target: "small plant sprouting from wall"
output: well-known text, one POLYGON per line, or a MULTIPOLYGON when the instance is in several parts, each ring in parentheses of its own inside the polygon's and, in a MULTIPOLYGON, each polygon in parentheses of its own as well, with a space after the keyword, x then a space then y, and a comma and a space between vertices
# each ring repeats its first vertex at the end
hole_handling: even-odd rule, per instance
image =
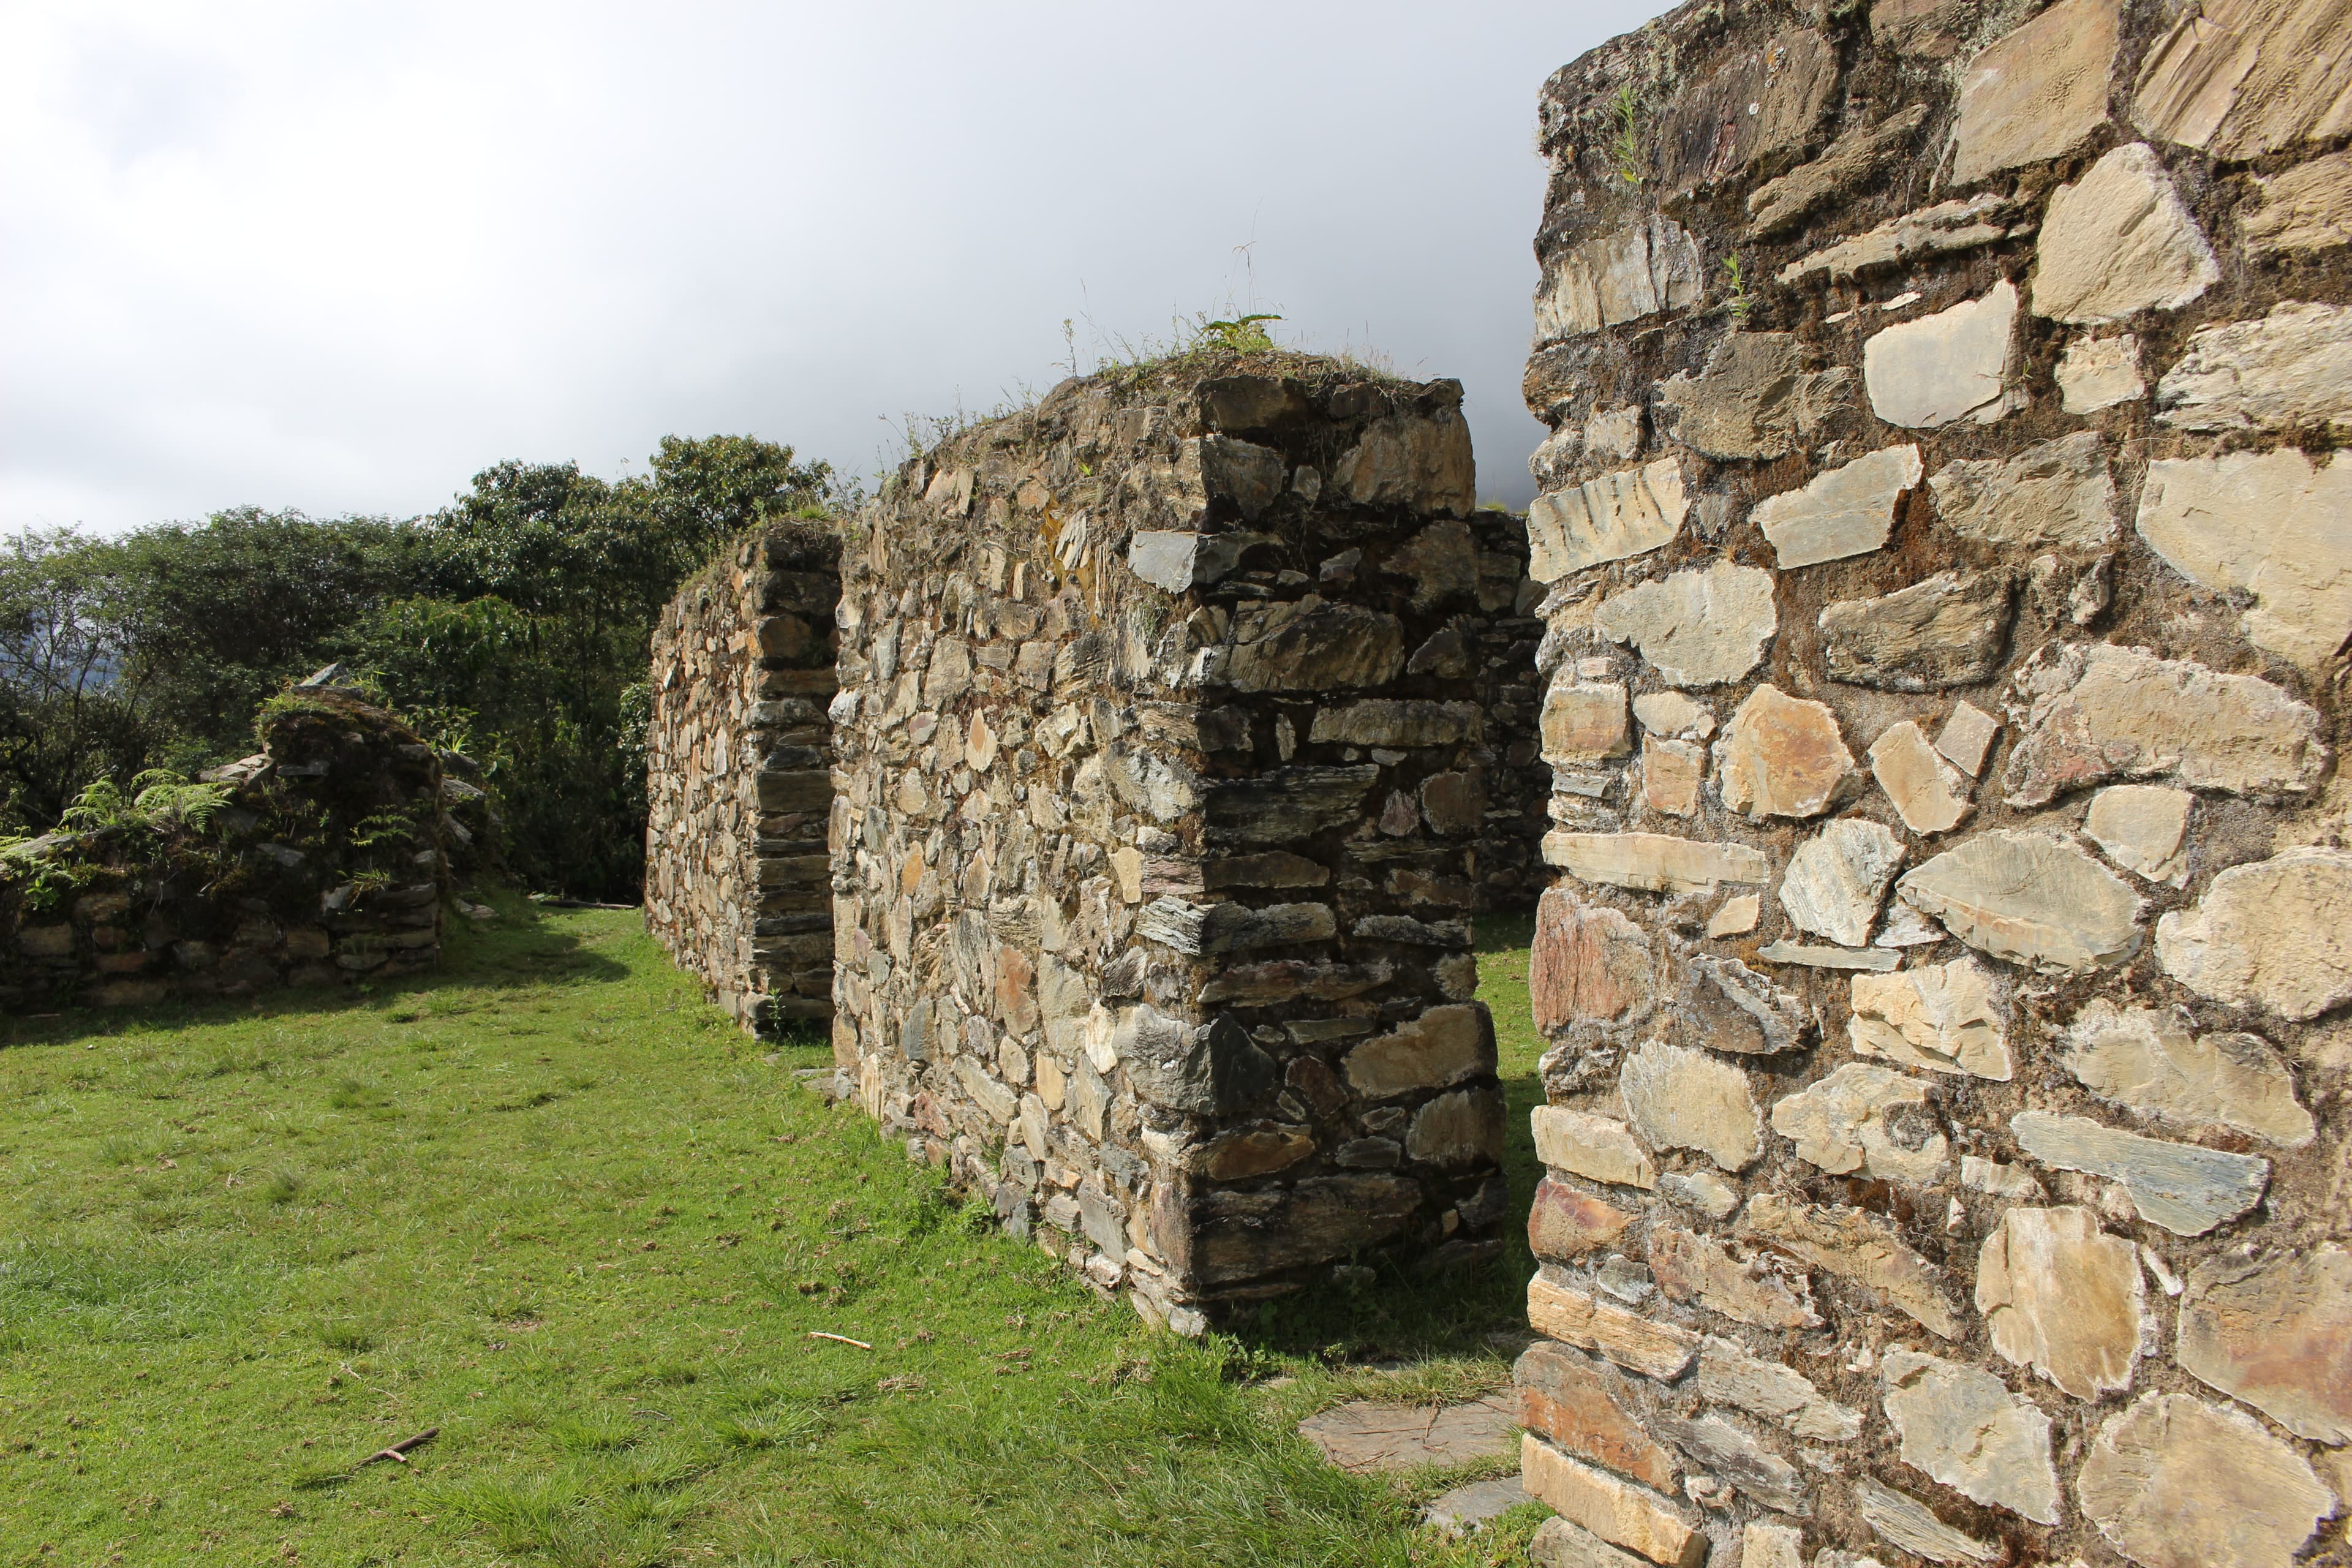
POLYGON ((1757 303, 1757 298, 1748 288, 1740 257, 1735 252, 1725 260, 1723 267, 1728 287, 1726 302, 1726 309, 1736 329, 1746 327, 1757 303))
POLYGON ((1202 337, 1236 353, 1272 352, 1276 346, 1262 323, 1282 320, 1281 315, 1270 313, 1250 313, 1233 320, 1210 321, 1203 324, 1202 337))
POLYGON ((1629 188, 1638 188, 1646 183, 1646 153, 1642 136, 1643 104, 1631 83, 1621 84, 1610 104, 1612 131, 1604 151, 1614 177, 1629 188))

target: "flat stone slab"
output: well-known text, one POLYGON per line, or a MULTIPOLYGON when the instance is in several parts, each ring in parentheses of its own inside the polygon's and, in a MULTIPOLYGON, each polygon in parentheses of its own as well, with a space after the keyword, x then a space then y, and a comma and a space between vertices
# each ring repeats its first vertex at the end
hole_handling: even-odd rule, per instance
POLYGON ((1507 1393, 1496 1393, 1468 1404, 1446 1406, 1415 1405, 1355 1400, 1302 1421, 1298 1428, 1337 1467, 1355 1474, 1405 1470, 1426 1466, 1451 1467, 1513 1453, 1518 1428, 1517 1401, 1507 1393))
POLYGON ((1517 1475, 1471 1483, 1446 1492, 1423 1508, 1424 1523, 1448 1535, 1457 1535, 1482 1526, 1514 1507, 1533 1500, 1524 1488, 1520 1475, 1517 1475))

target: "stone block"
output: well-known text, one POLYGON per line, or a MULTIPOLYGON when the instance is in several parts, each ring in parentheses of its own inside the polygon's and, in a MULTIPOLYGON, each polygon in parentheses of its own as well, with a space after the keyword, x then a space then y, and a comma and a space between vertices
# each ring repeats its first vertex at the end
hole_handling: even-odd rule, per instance
POLYGON ((1608 1542, 1626 1548, 1665 1568, 1697 1568, 1706 1556, 1708 1537, 1658 1495, 1573 1458, 1532 1435, 1523 1438, 1522 1474, 1528 1491, 1564 1519, 1608 1542))
POLYGON ((1961 1318, 1944 1294, 1937 1268, 1904 1243, 1887 1222, 1859 1209, 1806 1205, 1767 1193, 1751 1198, 1735 1228, 1740 1237, 1769 1246, 1877 1291, 1885 1300, 1943 1339, 1957 1341, 1963 1335, 1961 1318))
POLYGON ((1611 640, 1633 644, 1670 686, 1707 687, 1738 679, 1758 665, 1778 626, 1769 573, 1719 561, 1709 567, 1679 572, 1609 595, 1593 616, 1593 628, 1611 640))
POLYGON ((1904 876, 1896 886, 1900 897, 1969 945, 1996 957, 2053 973, 2082 973, 2118 962, 2138 948, 2140 900, 2127 886, 2071 842, 2042 834, 2003 828, 1979 834, 1904 876))
POLYGON ((2352 533, 2341 521, 2352 510, 2352 465, 2337 453, 2322 467, 2292 448, 2265 453, 2232 453, 2217 458, 2158 459, 2150 463, 2135 526, 2143 539, 2176 571, 2209 590, 2252 595, 2253 604, 2240 623, 2249 641, 2316 675, 2352 633, 2352 533))
POLYGON ((1671 1382, 1687 1371, 1696 1356, 1700 1336, 1669 1323, 1660 1322, 1608 1303, 1540 1271, 1528 1284, 1528 1321, 1541 1333, 1601 1356, 1619 1366, 1650 1378, 1671 1382))
POLYGON ((2080 1506, 2110 1544, 2143 1568, 2288 1568, 2337 1501, 2303 1457, 2242 1413, 2217 1408, 2187 1395, 2150 1394, 2102 1423, 2076 1480, 2080 1506))
POLYGON ((2291 167, 2272 178, 2256 180, 2259 205, 2242 216, 2242 231, 2250 254, 2301 256, 2352 244, 2352 153, 2338 153, 2291 167))
POLYGON ((1964 185, 2008 169, 2063 157, 2081 145, 2107 121, 2109 92, 2120 38, 2117 0, 2063 0, 2006 35, 1969 62, 1961 79, 1951 180, 1964 185))
POLYGON ((2270 1163, 2266 1159, 2138 1135, 2079 1117, 2029 1110, 2011 1118, 2011 1130, 2023 1152, 2045 1165, 2105 1177, 2120 1184, 2141 1217, 2179 1236, 2199 1236, 2247 1212, 2260 1201, 2269 1183, 2270 1163))
POLYGON ((1626 1058, 1618 1084, 1632 1123, 1648 1143, 1657 1149, 1692 1149, 1705 1153, 1724 1170, 1736 1173, 1756 1161, 1762 1149, 1761 1117, 1744 1070, 1687 1047, 1650 1040, 1626 1058))
POLYGON ((2155 394, 2158 424, 2197 432, 2284 431, 2308 425, 2352 426, 2352 307, 2292 302, 2276 305, 2263 318, 2202 327, 2191 336, 2187 350, 2159 381, 2155 394))
POLYGON ((2259 1007, 2289 1020, 2309 1020, 2352 998, 2352 853, 2300 847, 2220 873, 2195 907, 2165 914, 2157 924, 2157 952, 2165 972, 2200 996, 2232 1005, 2259 1007))
POLYGON ((1664 547, 1678 536, 1690 509, 1679 461, 1668 457, 1639 468, 1597 477, 1574 487, 1538 495, 1528 508, 1529 575, 1538 583, 1549 583, 1591 566, 1638 556, 1664 547))
POLYGON ((1856 974, 1852 986, 1849 1039, 1856 1054, 1950 1075, 1963 1074, 1996 1081, 2009 1081, 2013 1070, 2006 1038, 2007 1020, 1990 974, 1971 958, 1962 957, 1941 965, 1926 965, 1888 975, 1856 974))
POLYGON ((2352 1440, 2352 1253, 2332 1241, 2300 1254, 2208 1259, 2190 1271, 2180 1309, 2178 1358, 2182 1368, 2210 1386, 2261 1410, 2297 1436, 2338 1447, 2352 1440))
POLYGON ((1664 311, 1682 310, 1696 302, 1704 291, 1704 264, 1696 246, 1679 222, 1655 216, 1578 245, 1549 268, 1535 305, 1538 335, 1546 338, 1590 333, 1664 311))
POLYGON ((2169 31, 2148 48, 2133 90, 2132 122, 2147 134, 2207 151, 2219 159, 2243 160, 2352 130, 2352 24, 2330 0, 2210 0, 2194 11, 2182 13, 2169 31))
MULTIPOLYGON (((2011 408, 2007 379, 2019 300, 2015 287, 2004 280, 1982 296, 1925 317, 1882 329, 1864 342, 1864 379, 1874 413, 1889 425, 1932 430, 1965 418, 1982 425, 1998 419, 2011 408)), ((2043 18, 2084 4, 2112 5, 2114 0, 2068 0, 2043 18)))
POLYGON ((1530 1248, 1541 1258, 1570 1260, 1615 1242, 1632 1222, 1633 1216, 1605 1201, 1546 1177, 1538 1184, 1528 1223, 1530 1248))
POLYGON ((1825 472, 1799 489, 1765 499, 1755 506, 1752 517, 1775 549, 1779 566, 1785 570, 1874 552, 1886 543, 1902 498, 1918 486, 1924 470, 1916 445, 1886 447, 1825 472))
POLYGON ((1594 1181, 1649 1189, 1657 1185, 1656 1167, 1624 1123, 1556 1106, 1538 1106, 1531 1114, 1533 1138, 1538 1160, 1547 1165, 1594 1181))
POLYGON ((1719 791, 1726 807, 1759 819, 1769 816, 1808 817, 1826 810, 1853 767, 1853 758, 1845 746, 1834 713, 1823 703, 1789 697, 1769 682, 1754 689, 1735 712, 1714 748, 1719 791))
POLYGON ((2045 210, 2031 289, 2032 310, 2038 315, 2074 323, 2110 323, 2146 310, 2175 310, 2199 298, 2221 279, 2221 268, 2203 233, 2189 212, 2156 153, 2143 142, 2113 149, 2095 162, 2080 181, 2057 187, 2045 210))
POLYGON ((1563 887, 1547 890, 1538 904, 1528 982, 1537 1028, 1547 1031, 1582 1020, 1620 1021, 1645 1004, 1656 982, 1654 955, 1650 941, 1637 925, 1615 910, 1583 904, 1563 887))
POLYGON ((1819 616, 1826 670, 1833 679, 1884 689, 1917 692, 1979 684, 1996 674, 2007 648, 2014 599, 2014 582, 2006 573, 1947 571, 1878 598, 1832 602, 1819 616))

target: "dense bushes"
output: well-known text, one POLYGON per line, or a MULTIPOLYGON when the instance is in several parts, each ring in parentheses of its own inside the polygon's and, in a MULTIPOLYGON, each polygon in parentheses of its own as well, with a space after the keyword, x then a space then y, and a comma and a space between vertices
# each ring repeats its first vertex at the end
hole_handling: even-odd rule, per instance
POLYGON ((820 511, 833 492, 826 465, 795 463, 791 448, 741 437, 664 439, 646 475, 606 483, 569 465, 504 463, 485 470, 443 511, 418 520, 327 519, 247 508, 102 540, 69 531, 27 533, 0 547, 0 834, 53 828, 89 784, 163 766, 184 775, 251 752, 255 709, 292 679, 332 659, 354 668, 428 738, 477 757, 505 819, 508 865, 529 885, 581 897, 634 899, 639 882, 645 812, 641 740, 648 631, 676 586, 740 530, 782 516, 820 511))

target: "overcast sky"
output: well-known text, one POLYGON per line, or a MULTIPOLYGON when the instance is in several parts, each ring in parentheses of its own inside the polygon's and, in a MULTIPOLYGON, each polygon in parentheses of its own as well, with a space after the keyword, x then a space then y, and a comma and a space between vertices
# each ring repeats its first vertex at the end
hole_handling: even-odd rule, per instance
POLYGON ((495 459, 572 460, 607 477, 643 462, 662 434, 753 433, 870 475, 905 416, 982 408, 1043 392, 1068 372, 1067 318, 1082 371, 1110 343, 1166 338, 1175 318, 1239 307, 1280 311, 1286 345, 1376 352, 1402 374, 1464 381, 1485 495, 1523 502, 1537 426, 1519 403, 1542 176, 1532 149, 1535 91, 1558 65, 1664 8, 1654 0, 1085 5, 423 3, 0 4, 0 529, 79 523, 108 531, 242 504, 405 516, 434 508, 495 459))

